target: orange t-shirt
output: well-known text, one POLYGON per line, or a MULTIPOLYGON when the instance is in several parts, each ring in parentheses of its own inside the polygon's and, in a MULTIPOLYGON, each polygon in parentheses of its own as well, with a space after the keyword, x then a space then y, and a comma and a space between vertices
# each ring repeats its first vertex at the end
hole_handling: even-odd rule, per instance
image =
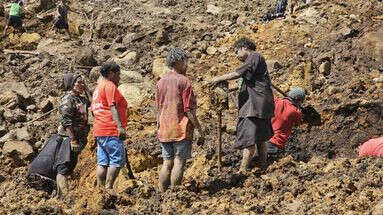
POLYGON ((117 125, 114 121, 111 112, 110 107, 114 105, 117 107, 119 115, 120 120, 123 128, 126 128, 128 119, 127 118, 127 103, 125 99, 119 91, 115 84, 108 80, 102 80, 98 85, 93 93, 93 97, 91 106, 91 110, 93 113, 94 118, 93 133, 95 137, 102 136, 118 136, 118 132, 117 125))

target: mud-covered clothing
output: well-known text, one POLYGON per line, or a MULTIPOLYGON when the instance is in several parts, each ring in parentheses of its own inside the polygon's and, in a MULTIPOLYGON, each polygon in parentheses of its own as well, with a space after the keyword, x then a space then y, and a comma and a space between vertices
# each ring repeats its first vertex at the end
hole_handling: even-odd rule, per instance
POLYGON ((240 87, 240 90, 238 98, 238 103, 239 113, 238 117, 256 117, 262 119, 271 119, 274 114, 274 106, 273 93, 271 87, 271 83, 265 59, 259 54, 253 51, 247 58, 243 65, 236 69, 236 71, 241 77, 243 81, 240 87))
POLYGON ((364 143, 359 147, 359 157, 369 157, 367 156, 379 157, 383 156, 383 137, 378 138, 372 139, 371 139, 364 143))
POLYGON ((269 138, 273 136, 273 132, 270 119, 262 119, 254 117, 243 117, 245 118, 240 118, 238 119, 237 128, 237 140, 234 146, 234 148, 239 149, 243 149, 268 140, 269 138))
POLYGON ((55 17, 54 26, 60 29, 67 29, 69 28, 67 16, 68 14, 68 7, 64 5, 58 5, 57 7, 57 11, 58 15, 55 17))
POLYGON ((163 76, 157 83, 156 96, 156 104, 159 115, 159 123, 158 138, 161 143, 176 142, 184 140, 193 140, 193 136, 194 128, 192 123, 187 116, 187 112, 189 112, 196 109, 196 98, 193 91, 190 80, 187 77, 172 70, 163 76))
POLYGON ((28 176, 35 175, 41 176, 52 180, 56 180, 57 173, 61 174, 66 175, 70 174, 73 170, 77 162, 77 152, 76 155, 71 152, 70 145, 71 140, 67 137, 62 136, 57 134, 53 134, 48 140, 46 144, 36 158, 32 162, 29 168, 28 176), (75 155, 75 158, 72 156, 75 155))
POLYGON ((300 123, 302 118, 302 114, 301 110, 297 107, 287 98, 282 99, 274 98, 275 104, 275 114, 271 121, 274 133, 274 136, 269 141, 282 150, 284 148, 289 136, 291 135, 292 128, 300 123))
POLYGON ((127 112, 128 105, 127 102, 114 83, 108 80, 103 79, 97 86, 93 94, 93 98, 91 107, 94 117, 93 133, 95 137, 100 137, 111 136, 118 137, 119 135, 117 125, 113 119, 111 111, 111 107, 115 105, 118 111, 119 118, 123 128, 125 129, 128 121, 127 112))
POLYGON ((61 120, 60 118, 60 125, 58 131, 59 134, 63 136, 67 136, 66 127, 72 127, 74 136, 79 143, 81 149, 86 145, 87 141, 87 137, 89 132, 88 117, 88 109, 90 105, 89 99, 83 96, 78 96, 74 95, 71 91, 68 91, 62 99, 59 108, 61 120))
POLYGON ((242 78, 238 100, 239 116, 237 127, 237 140, 234 146, 235 148, 240 149, 246 148, 267 140, 272 137, 273 133, 271 125, 271 119, 274 114, 274 104, 270 78, 268 72, 265 60, 261 55, 253 51, 247 58, 244 64, 237 69, 236 71, 242 78))
POLYGON ((9 9, 9 16, 21 17, 22 10, 21 6, 17 3, 11 3, 7 6, 9 9))

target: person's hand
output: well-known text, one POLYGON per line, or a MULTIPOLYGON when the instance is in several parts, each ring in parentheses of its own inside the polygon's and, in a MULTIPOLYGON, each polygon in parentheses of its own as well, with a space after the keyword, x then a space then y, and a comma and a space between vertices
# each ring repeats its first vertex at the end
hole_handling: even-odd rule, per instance
POLYGON ((71 150, 74 152, 79 152, 80 150, 80 145, 79 145, 77 140, 72 140, 70 144, 71 144, 71 150))
POLYGON ((119 139, 123 141, 126 140, 127 136, 126 131, 124 128, 120 127, 118 129, 119 135, 119 139))

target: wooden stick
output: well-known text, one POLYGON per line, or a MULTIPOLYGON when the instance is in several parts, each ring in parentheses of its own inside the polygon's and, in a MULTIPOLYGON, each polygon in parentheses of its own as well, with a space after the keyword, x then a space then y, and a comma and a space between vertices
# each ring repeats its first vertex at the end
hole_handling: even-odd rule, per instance
POLYGON ((219 171, 221 171, 222 165, 222 128, 221 130, 222 124, 222 110, 219 110, 217 114, 218 114, 218 124, 217 128, 218 138, 218 163, 219 171))
POLYGON ((39 52, 30 51, 24 50, 16 50, 4 49, 4 53, 7 54, 26 54, 35 55, 39 55, 39 52))
POLYGON ((94 67, 92 66, 85 66, 77 65, 72 66, 75 68, 84 69, 91 69, 94 67))
POLYGON ((36 118, 31 121, 28 122, 28 124, 30 124, 48 115, 52 112, 58 109, 59 107, 60 106, 56 107, 53 109, 40 116, 36 118))
POLYGON ((274 89, 285 97, 287 97, 287 94, 279 88, 273 84, 271 84, 274 89))

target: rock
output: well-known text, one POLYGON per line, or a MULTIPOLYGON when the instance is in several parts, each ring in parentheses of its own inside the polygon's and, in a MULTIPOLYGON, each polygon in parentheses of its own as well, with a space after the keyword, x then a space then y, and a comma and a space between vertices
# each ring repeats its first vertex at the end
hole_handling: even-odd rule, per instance
POLYGON ((122 43, 126 45, 131 43, 137 36, 137 34, 135 33, 129 33, 125 35, 122 40, 122 43))
POLYGON ((266 61, 267 67, 269 71, 278 70, 282 68, 282 65, 276 60, 268 60, 266 61))
POLYGON ((14 130, 12 131, 11 131, 7 133, 3 136, 0 138, 0 144, 2 144, 8 141, 15 139, 16 135, 14 130))
POLYGON ((41 141, 37 141, 36 143, 35 141, 34 147, 38 149, 39 149, 43 146, 43 142, 41 141))
POLYGON ((36 12, 44 11, 54 8, 55 6, 56 5, 54 0, 39 0, 39 4, 37 10, 36 8, 36 12))
POLYGON ((41 36, 37 33, 23 33, 20 37, 20 43, 25 44, 36 43, 40 41, 41 40, 41 36))
POLYGON ((17 140, 23 141, 23 140, 27 141, 31 140, 31 136, 29 132, 28 131, 27 127, 24 127, 16 129, 16 136, 17 140))
POLYGON ((30 105, 29 106, 28 105, 26 109, 28 110, 26 111, 35 111, 36 109, 36 105, 30 105))
POLYGON ((19 141, 13 140, 11 141, 7 141, 4 145, 2 151, 3 149, 3 153, 5 153, 9 154, 15 151, 21 155, 21 158, 25 158, 30 157, 34 153, 33 149, 29 143, 25 141, 19 141))
POLYGON ((120 83, 124 84, 125 83, 138 83, 143 82, 143 78, 141 74, 135 71, 128 71, 122 70, 120 76, 120 83))
POLYGON ((383 64, 383 28, 382 28, 379 30, 374 32, 370 32, 365 35, 361 40, 361 42, 365 49, 365 52, 366 54, 371 56, 376 60, 383 64))
POLYGON ((128 51, 117 57, 113 58, 113 61, 122 67, 128 67, 137 62, 137 53, 133 51, 128 51))
POLYGON ((97 66, 97 62, 94 57, 94 53, 93 49, 87 48, 85 48, 81 50, 80 54, 76 56, 76 60, 78 64, 86 66, 97 66))
POLYGON ((2 137, 6 134, 7 134, 8 131, 7 130, 5 126, 3 125, 1 125, 0 128, 0 137, 2 137))
POLYGON ((217 15, 221 13, 222 9, 212 4, 208 4, 210 5, 207 5, 207 9, 206 12, 210 14, 217 15))
POLYGON ((29 99, 31 97, 30 92, 26 87, 24 83, 20 82, 8 82, 9 81, 1 83, 0 84, 0 92, 12 91, 15 92, 20 95, 25 99, 29 99))
POLYGON ((327 90, 328 90, 328 94, 329 96, 333 95, 342 91, 343 90, 339 87, 331 86, 329 86, 327 90))
POLYGON ((212 55, 214 55, 217 51, 217 49, 213 46, 211 46, 206 49, 207 54, 212 55))
POLYGON ((374 82, 377 83, 383 83, 383 75, 381 75, 381 76, 373 79, 374 82))
POLYGON ((219 47, 217 50, 221 53, 223 54, 227 52, 229 49, 225 47, 219 47))
POLYGON ((72 13, 72 14, 68 16, 69 33, 77 35, 79 36, 83 34, 84 32, 84 31, 81 27, 81 26, 83 22, 82 17, 80 15, 72 13))
POLYGON ((338 31, 339 34, 343 36, 343 38, 347 38, 352 37, 355 35, 356 32, 357 31, 348 27, 345 27, 338 31))
POLYGON ((326 76, 330 74, 331 68, 331 63, 328 61, 326 61, 322 63, 319 68, 319 72, 324 75, 326 76))
POLYGON ((164 58, 158 58, 153 61, 152 73, 156 78, 160 78, 163 74, 169 71, 169 69, 166 65, 166 59, 164 58))
POLYGON ((89 77, 91 82, 96 82, 101 74, 100 71, 102 67, 100 66, 95 66, 97 67, 93 67, 90 72, 89 77))
POLYGON ((149 101, 151 97, 150 87, 146 84, 142 83, 134 83, 132 84, 122 84, 117 88, 119 89, 121 93, 127 101, 130 109, 136 109, 140 108, 145 101, 149 101))
POLYGON ((4 112, 4 116, 5 120, 11 123, 22 122, 24 122, 26 120, 26 116, 25 112, 18 108, 12 111, 11 110, 7 110, 4 112))
POLYGON ((383 200, 379 201, 373 209, 371 214, 374 215, 382 215, 383 213, 383 201, 381 201, 383 200))
POLYGON ((44 100, 40 105, 40 108, 41 112, 45 113, 53 109, 53 104, 50 99, 48 99, 44 100))

